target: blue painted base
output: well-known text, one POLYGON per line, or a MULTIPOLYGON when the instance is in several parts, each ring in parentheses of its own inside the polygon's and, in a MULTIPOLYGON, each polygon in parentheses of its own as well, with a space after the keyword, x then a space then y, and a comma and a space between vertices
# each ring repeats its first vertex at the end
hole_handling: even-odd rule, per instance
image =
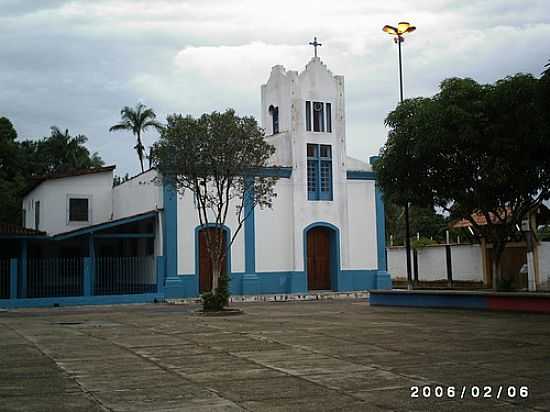
MULTIPOLYGON (((230 277, 230 291, 232 295, 255 295, 266 294, 307 293, 307 276, 305 272, 286 271, 284 272, 232 273, 230 277)), ((391 289, 391 277, 386 271, 370 270, 341 270, 337 276, 335 290, 340 292, 351 291, 361 291, 373 289, 391 289)), ((164 291, 167 299, 178 298, 198 297, 198 276, 191 275, 181 275, 167 278, 164 291)))
POLYGON ((306 291, 306 282, 304 272, 261 272, 252 274, 238 273, 231 274, 230 288, 232 295, 252 295, 278 293, 298 293, 306 291))
POLYGON ((376 289, 392 289, 392 282, 391 277, 389 273, 383 270, 381 270, 377 272, 376 277, 376 289))
POLYGON ((377 286, 376 280, 377 270, 341 270, 338 277, 338 285, 336 290, 340 292, 349 291, 354 291, 375 289, 377 286))
POLYGON ((25 298, 0 300, 0 308, 12 308, 35 307, 50 307, 55 305, 62 306, 91 305, 121 304, 134 303, 146 303, 164 300, 164 294, 152 293, 150 294, 120 295, 92 296, 58 297, 56 298, 25 298))
POLYGON ((164 290, 164 294, 167 299, 176 298, 199 297, 198 277, 194 275, 179 275, 177 276, 173 276, 166 278, 166 281, 164 290))
POLYGON ((401 306, 416 307, 439 308, 452 308, 475 309, 487 309, 486 297, 471 295, 450 295, 434 293, 432 294, 427 293, 401 292, 396 291, 389 293, 372 291, 369 296, 369 304, 379 306, 401 306))

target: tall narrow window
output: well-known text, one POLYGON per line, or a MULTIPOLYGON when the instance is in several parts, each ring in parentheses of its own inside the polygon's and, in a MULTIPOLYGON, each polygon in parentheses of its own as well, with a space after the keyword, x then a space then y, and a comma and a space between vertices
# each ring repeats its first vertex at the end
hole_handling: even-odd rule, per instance
POLYGON ((331 103, 326 103, 326 110, 327 128, 327 132, 331 133, 332 131, 332 127, 331 108, 331 103))
POLYGON ((35 201, 35 230, 39 230, 40 224, 40 201, 35 201))
POLYGON ((318 145, 312 144, 307 144, 307 180, 308 200, 319 200, 319 187, 318 164, 318 145))
POLYGON ((320 200, 332 200, 332 170, 331 149, 331 145, 320 145, 320 194, 319 196, 320 200))
POLYGON ((278 134, 279 132, 279 114, 278 107, 273 107, 275 106, 271 105, 269 107, 269 112, 272 117, 272 130, 273 134, 278 134))
POLYGON ((26 209, 22 209, 22 227, 26 228, 26 209))
POLYGON ((333 200, 332 177, 332 170, 331 145, 325 145, 307 144, 307 180, 308 200, 333 200))
POLYGON ((324 132, 324 103, 320 102, 314 102, 313 105, 313 131, 318 132, 324 132))
POLYGON ((305 106, 306 114, 306 131, 311 131, 311 103, 310 101, 306 101, 306 108, 305 106))

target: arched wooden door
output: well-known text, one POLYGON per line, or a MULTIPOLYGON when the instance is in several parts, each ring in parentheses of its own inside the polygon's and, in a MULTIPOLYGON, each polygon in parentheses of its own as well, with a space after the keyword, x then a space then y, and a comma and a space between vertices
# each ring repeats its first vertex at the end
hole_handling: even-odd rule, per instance
MULTIPOLYGON (((222 230, 214 228, 208 228, 199 230, 199 292, 201 293, 213 290, 212 289, 212 280, 213 278, 212 267, 208 252, 206 236, 207 231, 210 233, 211 239, 215 239, 214 236, 223 236, 224 249, 226 246, 226 239, 222 230)), ((222 263, 222 272, 226 272, 226 256, 222 263)))
POLYGON ((308 290, 331 290, 331 233, 330 229, 323 227, 317 227, 307 231, 307 264, 308 286, 308 290))

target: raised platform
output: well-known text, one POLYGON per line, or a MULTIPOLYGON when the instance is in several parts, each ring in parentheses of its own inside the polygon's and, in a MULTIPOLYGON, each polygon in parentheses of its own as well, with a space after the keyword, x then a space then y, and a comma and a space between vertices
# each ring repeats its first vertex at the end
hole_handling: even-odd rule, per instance
POLYGON ((484 291, 431 290, 370 290, 369 304, 373 306, 389 306, 412 307, 439 308, 468 309, 508 311, 550 313, 550 293, 506 292, 484 291))
MULTIPOLYGON (((263 302, 311 301, 345 299, 366 299, 370 296, 368 291, 336 292, 330 291, 325 291, 321 292, 316 292, 289 294, 271 294, 249 295, 236 295, 230 296, 230 303, 263 302)), ((183 299, 166 299, 166 302, 174 304, 182 304, 201 303, 201 298, 185 298, 183 299)))

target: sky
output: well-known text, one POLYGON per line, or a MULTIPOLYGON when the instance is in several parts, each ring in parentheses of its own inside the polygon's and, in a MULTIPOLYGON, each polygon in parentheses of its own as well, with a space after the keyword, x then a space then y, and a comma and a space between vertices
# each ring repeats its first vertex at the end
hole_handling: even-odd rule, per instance
MULTIPOLYGON (((470 0, 466 1, 426 0, 361 1, 355 0, 324 1, 250 0, 169 0, 147 1, 123 0, 66 1, 62 0, 0 0, 0 116, 6 116, 13 122, 20 139, 48 136, 50 125, 88 136, 89 151, 99 153, 107 164, 117 164, 117 175, 137 173, 139 167, 132 134, 124 132, 109 133, 108 129, 120 119, 120 108, 141 102, 153 108, 162 122, 170 113, 199 114, 233 107, 238 114, 260 116, 260 86, 267 81, 272 66, 280 64, 289 70, 303 70, 314 52, 308 44, 316 35, 321 44, 319 56, 332 72, 345 76, 347 136, 347 149, 350 156, 364 160, 377 153, 387 138, 384 120, 399 98, 396 44, 381 30, 384 25, 407 21, 418 28, 403 44, 403 60, 405 97, 430 96, 437 92, 440 81, 450 77, 470 77, 482 83, 491 83, 502 77, 520 72, 539 75, 550 56, 550 2, 546 0, 470 0)), ((159 136, 152 130, 143 137, 147 147, 159 136)))

